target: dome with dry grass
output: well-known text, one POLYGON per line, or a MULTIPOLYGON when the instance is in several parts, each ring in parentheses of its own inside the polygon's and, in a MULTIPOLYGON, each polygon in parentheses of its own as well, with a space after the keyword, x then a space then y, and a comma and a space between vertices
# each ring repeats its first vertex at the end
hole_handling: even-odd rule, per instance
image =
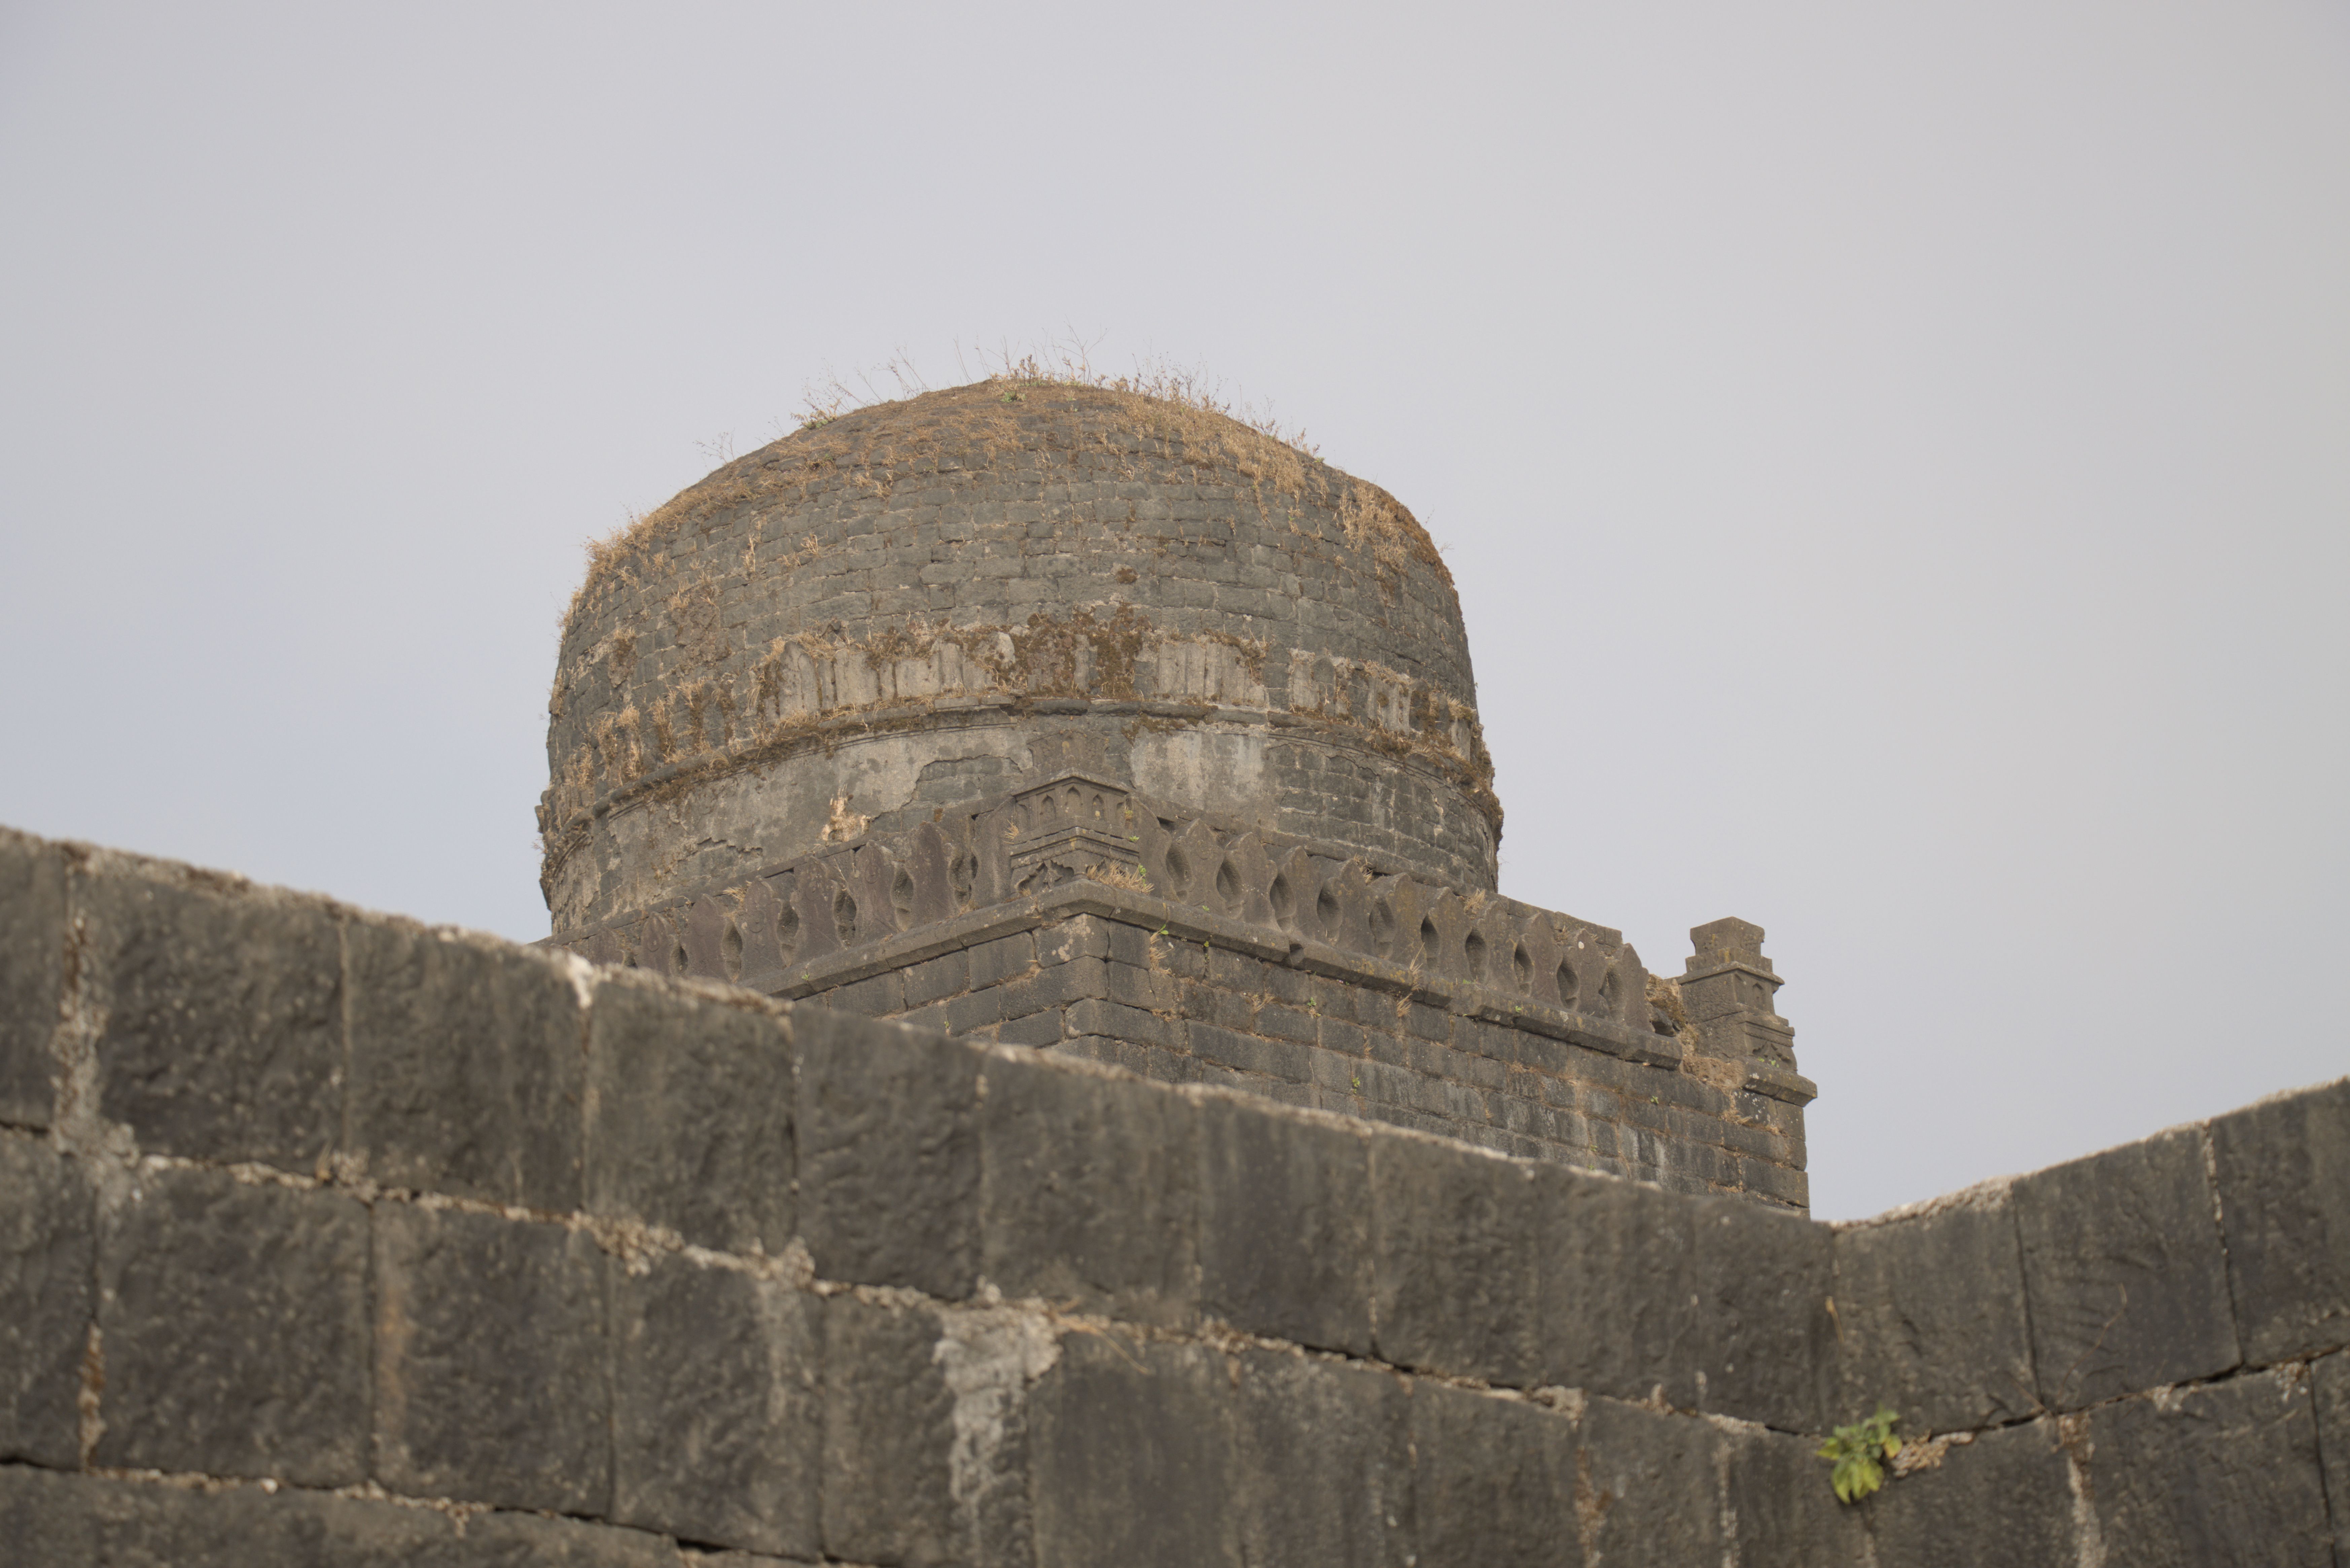
POLYGON ((822 420, 732 462, 592 549, 590 568, 567 613, 552 697, 543 881, 557 930, 574 929, 1062 772, 1087 772, 1147 796, 1313 842, 1470 891, 1492 888, 1500 826, 1456 592, 1427 534, 1391 495, 1212 407, 1106 386, 1001 378, 822 420))

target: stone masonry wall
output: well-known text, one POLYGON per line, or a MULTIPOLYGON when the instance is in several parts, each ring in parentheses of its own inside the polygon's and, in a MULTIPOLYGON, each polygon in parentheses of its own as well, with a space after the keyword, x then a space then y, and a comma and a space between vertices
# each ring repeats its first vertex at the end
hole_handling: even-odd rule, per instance
POLYGON ((0 1537, 25 1562, 118 1564, 1169 1563, 1666 1564, 2327 1564, 2350 1479, 2350 1080, 1864 1224, 1835 1228, 1742 1200, 1690 1196, 1243 1096, 581 962, 84 847, 0 836, 0 1537), (1856 1508, 1836 1504, 1814 1447, 1881 1399, 1904 1414, 1906 1471, 1856 1508))

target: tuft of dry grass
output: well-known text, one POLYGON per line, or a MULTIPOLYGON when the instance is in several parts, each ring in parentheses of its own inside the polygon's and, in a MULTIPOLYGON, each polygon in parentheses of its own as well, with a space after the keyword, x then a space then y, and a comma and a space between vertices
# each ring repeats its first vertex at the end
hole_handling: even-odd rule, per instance
POLYGON ((1153 888, 1144 867, 1139 864, 1129 867, 1122 864, 1097 863, 1084 868, 1082 874, 1085 878, 1101 884, 1128 890, 1147 893, 1152 892, 1153 888))

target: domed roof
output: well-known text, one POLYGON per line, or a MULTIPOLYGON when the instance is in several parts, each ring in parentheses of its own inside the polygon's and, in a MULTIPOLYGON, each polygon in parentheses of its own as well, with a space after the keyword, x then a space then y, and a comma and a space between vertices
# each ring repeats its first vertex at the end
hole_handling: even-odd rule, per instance
POLYGON ((543 881, 558 931, 579 927, 1061 771, 1082 770, 1153 797, 1471 890, 1492 888, 1500 827, 1458 600, 1445 566, 1415 519, 1387 493, 1220 413, 1106 388, 995 380, 867 409, 797 432, 723 466, 599 548, 567 619, 552 700, 543 881))

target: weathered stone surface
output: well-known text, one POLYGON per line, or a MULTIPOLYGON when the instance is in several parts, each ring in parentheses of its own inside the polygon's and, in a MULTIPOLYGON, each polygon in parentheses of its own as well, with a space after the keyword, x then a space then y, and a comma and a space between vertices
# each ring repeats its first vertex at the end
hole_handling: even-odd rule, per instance
POLYGON ((937 1351, 943 1337, 936 1312, 885 1307, 843 1296, 827 1303, 822 1542, 827 1554, 835 1559, 921 1567, 972 1560, 954 1494, 957 1440, 954 1395, 937 1351))
POLYGON ((999 1052, 983 1064, 983 1274, 1007 1297, 1039 1297, 1137 1322, 1169 1324, 1191 1322, 1197 1313, 1198 1109, 1191 1101, 1155 1085, 1034 1057, 999 1052))
POLYGON ((1370 1352, 1371 1254, 1369 1158, 1365 1137, 1343 1128, 1291 1122, 1227 1100, 1209 1100, 1201 1106, 1201 1264, 1203 1312, 1246 1332, 1362 1355, 1370 1352))
POLYGON ((2013 1189, 2029 1298, 2040 1396, 2052 1408, 2076 1409, 2116 1395, 2216 1375, 2241 1361, 2200 1128, 2190 1127, 2018 1179, 2013 1189))
POLYGON ((1737 1568, 1904 1568, 1897 1560, 1878 1562, 1871 1557, 1866 1510, 1839 1503, 1831 1488, 1832 1465, 1817 1457, 1818 1439, 1748 1427, 1723 1435, 1722 1515, 1737 1568))
POLYGON ((577 991, 554 958, 390 921, 355 919, 348 924, 350 1051, 350 1144, 373 1179, 389 1185, 565 1212, 578 1208, 586 1053, 585 1021, 577 991))
POLYGON ((2086 1473, 2106 1561, 2137 1568, 2231 1568, 2235 1564, 2327 1568, 2333 1554, 2315 1430, 2308 1389, 2288 1373, 2250 1373, 2215 1385, 2123 1399, 2088 1412, 2086 1473))
MULTIPOLYGON (((2079 1528, 2068 1456, 2054 1419, 2047 1418, 1976 1435, 1970 1443, 1948 1447, 1937 1466, 1890 1479, 1878 1493, 1851 1511, 1866 1514, 1882 1568, 2033 1568, 2078 1561, 2079 1528)), ((1823 1494, 1829 1492, 1830 1462, 1814 1459, 1813 1482, 1823 1494)))
POLYGON ((1576 1568, 1589 1561, 1583 1507, 1595 1500, 1577 1490, 1577 1443, 1570 1417, 1538 1405, 1422 1381, 1415 1386, 1410 1401, 1419 1563, 1424 1568, 1576 1568))
POLYGON ((364 1475, 366 1452, 368 1213, 362 1205, 343 1194, 238 1183, 224 1173, 176 1168, 141 1171, 128 1199, 109 1216, 101 1241, 99 1321, 103 1350, 103 1431, 94 1457, 99 1465, 239 1476, 271 1476, 317 1487, 350 1484, 364 1475))
POLYGON ((721 1251, 780 1254, 794 1232, 794 1073, 789 1034, 782 1020, 762 1013, 608 975, 598 991, 591 1012, 587 1202, 591 1212, 671 1229, 691 1242, 721 1251))
POLYGON ((339 1128, 343 1067, 340 937, 337 919, 322 908, 278 896, 209 891, 120 871, 76 876, 74 898, 87 928, 86 1001, 105 1021, 96 1041, 101 1116, 127 1125, 145 1150, 214 1161, 256 1161, 308 1175, 328 1152, 339 1128))
POLYGON ((674 1542, 660 1535, 595 1522, 511 1513, 494 1513, 469 1520, 463 1539, 452 1559, 452 1568, 678 1568, 681 1558, 674 1542))
POLYGON ((161 1482, 54 1474, 0 1466, 0 1538, 27 1568, 461 1568, 514 1559, 468 1552, 451 1518, 429 1509, 250 1485, 198 1490, 161 1482))
POLYGON ((375 1214, 375 1477, 394 1491, 572 1513, 601 1512, 610 1497, 611 1426, 602 1256, 584 1235, 560 1226, 385 1203, 375 1214))
POLYGON ((1652 1562, 1659 1563, 1708 1563, 1721 1561, 1725 1553, 1723 1510, 1719 1506, 1725 1433, 1691 1415, 1659 1411, 1604 1398, 1589 1400, 1582 1415, 1572 1487, 1584 1552, 1592 1562, 1652 1562))
POLYGON ((1381 1357, 1399 1366, 1523 1386, 1536 1381, 1538 1232, 1534 1168, 1448 1145, 1390 1136, 1374 1140, 1370 1152, 1377 1345, 1381 1357))
POLYGON ((1864 1417, 1881 1402, 1900 1413, 1909 1431, 1947 1431, 1981 1428, 2020 1419, 2038 1406, 2019 1245, 2008 1190, 1996 1185, 1939 1201, 1925 1213, 1836 1231, 1835 1289, 1842 1374, 1834 1425, 1846 1410, 1864 1417))
POLYGON ((53 1045, 62 1003, 66 940, 65 877, 62 857, 57 847, 34 838, 0 829, 0 1123, 36 1128, 48 1127, 54 1106, 57 1067, 53 1045))
POLYGON ((0 1459, 22 1459, 50 1466, 71 1467, 78 1461, 78 1397, 94 1298, 94 1209, 79 1164, 27 1136, 0 1133, 0 1459))
POLYGON ((820 1432, 818 1301, 784 1283, 666 1254, 648 1261, 642 1274, 614 1260, 608 1263, 612 1342, 613 1520, 695 1541, 800 1557, 816 1556, 817 1459, 820 1432))
POLYGON ((969 1046, 805 1007, 792 1020, 800 1064, 800 1182, 803 1232, 820 1278, 916 1289, 951 1300, 968 1295, 975 1284, 979 1263, 980 1142, 977 1098, 980 1054, 969 1046))
POLYGON ((1539 1383, 1576 1388, 1637 1402, 1658 1400, 1682 1409, 1697 1406, 1697 1291, 1693 1272, 1695 1205, 1685 1198, 1622 1181, 1538 1166, 1529 1209, 1534 1229, 1539 1313, 1534 1317, 1539 1383))
POLYGON ((2210 1126, 2237 1322, 2247 1360, 2261 1365, 2350 1345, 2350 1078, 2277 1098, 2213 1120, 2210 1126))
POLYGON ((1106 1563, 1146 1568, 1240 1568, 1242 1560, 1233 1507, 1232 1382, 1226 1359, 1205 1347, 1075 1333, 1063 1339, 1059 1364, 1038 1383, 1033 1397, 1036 1562, 1040 1568, 1090 1568, 1106 1563))
POLYGON ((1331 1563, 1371 1568, 1404 1568, 1415 1560, 1409 1398, 1403 1380, 1386 1371, 1287 1354, 1253 1351, 1241 1355, 1235 1397, 1234 1503, 1242 1562, 1249 1564, 1331 1563))
POLYGON ((2326 1491, 2331 1503, 2336 1536, 2337 1554, 2350 1543, 2350 1504, 2345 1504, 2350 1498, 2350 1352, 2339 1352, 2319 1359, 2311 1365, 2313 1401, 2326 1491))
POLYGON ((1834 1378, 1834 1324, 1827 1307, 1834 1286, 1833 1237, 1828 1226, 1729 1198, 1695 1200, 1693 1275, 1698 1296, 1695 1336, 1700 1407, 1785 1429, 1822 1429, 1824 1396, 1834 1378))

